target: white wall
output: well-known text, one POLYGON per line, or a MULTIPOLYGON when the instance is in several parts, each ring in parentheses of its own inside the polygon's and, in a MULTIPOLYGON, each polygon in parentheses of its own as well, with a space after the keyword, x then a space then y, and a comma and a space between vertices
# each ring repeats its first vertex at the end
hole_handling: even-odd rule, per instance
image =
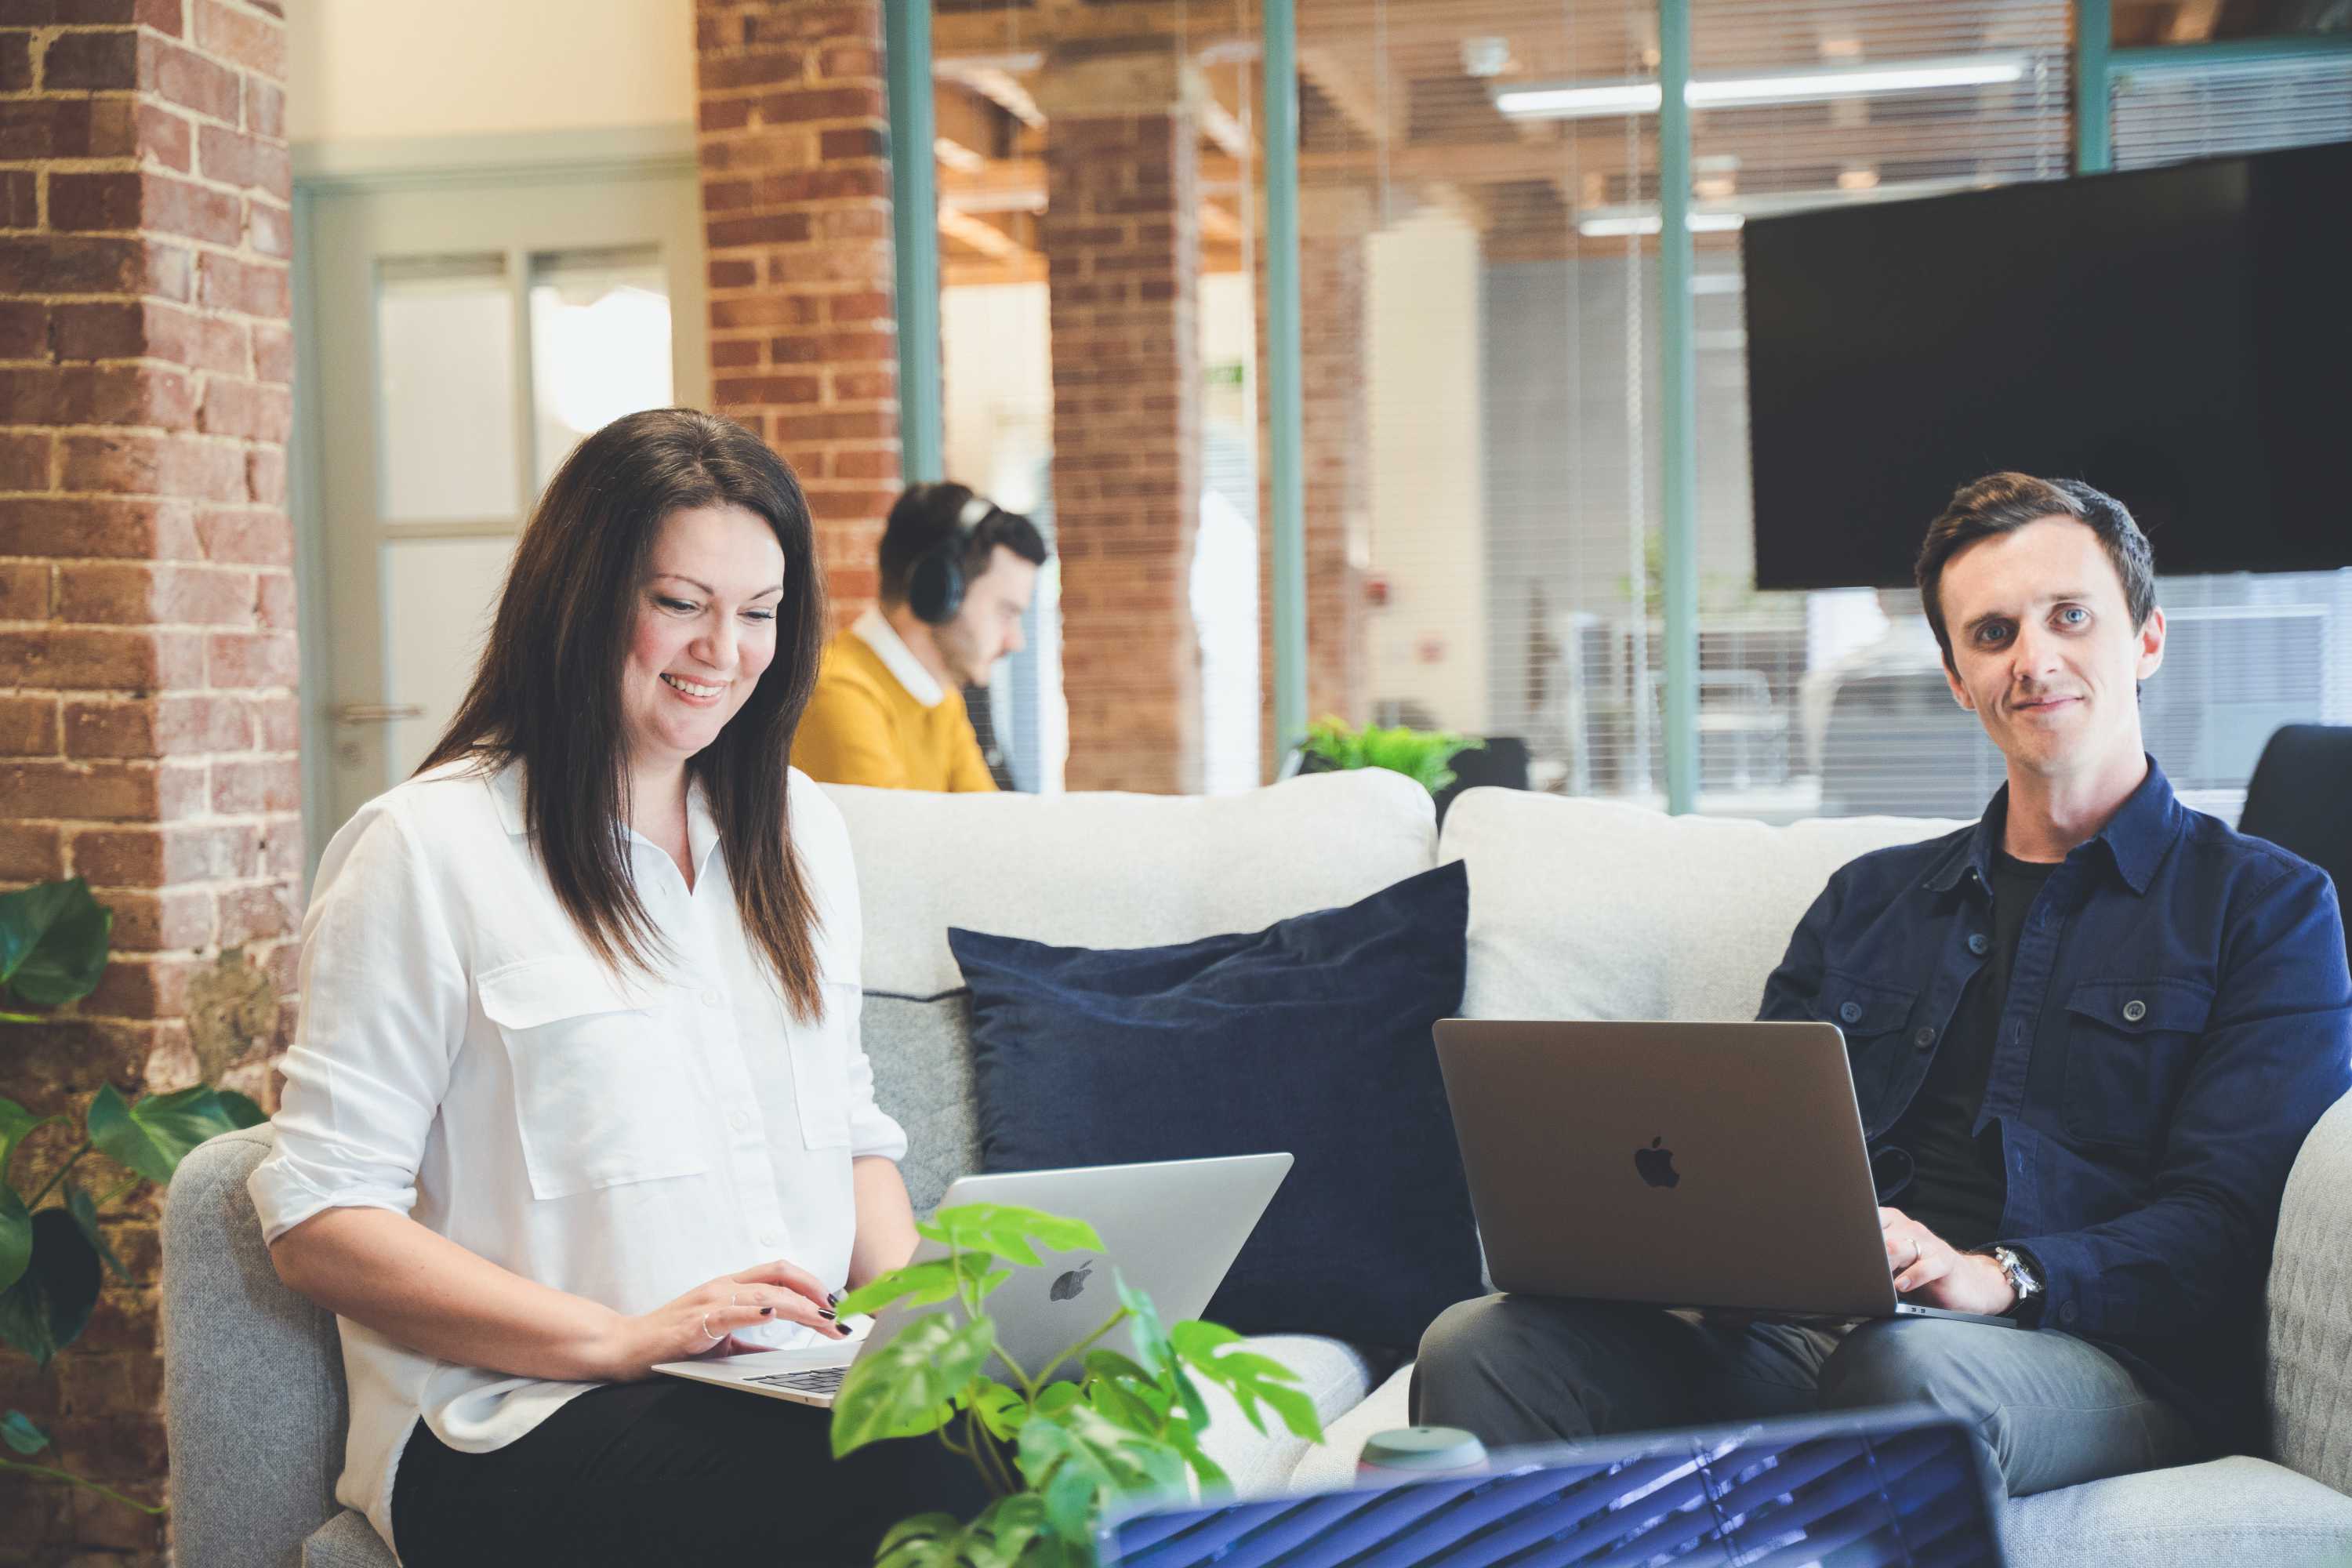
POLYGON ((289 0, 288 138, 297 143, 692 123, 695 119, 695 22, 690 0, 289 0))
POLYGON ((1389 584, 1389 604, 1370 613, 1370 697, 1417 701, 1444 727, 1480 733, 1488 724, 1484 471, 1479 360, 1481 264, 1476 233, 1448 213, 1433 208, 1370 238, 1368 293, 1372 566, 1389 584))

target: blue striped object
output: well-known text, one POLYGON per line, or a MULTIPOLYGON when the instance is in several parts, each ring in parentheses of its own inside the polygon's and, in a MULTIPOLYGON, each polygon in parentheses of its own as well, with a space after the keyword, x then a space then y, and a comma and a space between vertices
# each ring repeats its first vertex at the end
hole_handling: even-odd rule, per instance
POLYGON ((1486 1474, 1421 1480, 1344 1492, 1140 1512, 1107 1525, 1098 1545, 1104 1568, 1621 1568, 1669 1563, 1675 1568, 1788 1568, 1812 1563, 1849 1568, 1995 1568, 2002 1562, 1978 1452, 1960 1424, 1900 1412, 1646 1436, 1501 1454, 1486 1474))

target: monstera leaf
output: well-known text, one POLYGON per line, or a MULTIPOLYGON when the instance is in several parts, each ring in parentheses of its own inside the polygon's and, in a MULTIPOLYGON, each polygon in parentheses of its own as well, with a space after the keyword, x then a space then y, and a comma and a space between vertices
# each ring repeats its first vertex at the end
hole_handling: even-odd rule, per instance
POLYGON ((238 1120, 248 1113, 258 1120, 258 1109, 245 1096, 236 1095, 233 1102, 224 1099, 223 1091, 202 1086, 126 1102, 110 1084, 101 1088, 86 1113, 89 1139, 99 1151, 127 1168, 159 1184, 168 1184, 182 1157, 212 1136, 253 1123, 238 1120))
POLYGON ((112 915, 91 897, 86 880, 77 879, 44 883, 0 897, 0 988, 26 1002, 48 1007, 78 1000, 95 988, 106 963, 112 915))
POLYGON ((86 1326, 100 1292, 100 1259, 74 1217, 65 1208, 53 1206, 34 1213, 30 1226, 33 1241, 31 1265, 0 1298, 0 1337, 43 1366, 86 1326))

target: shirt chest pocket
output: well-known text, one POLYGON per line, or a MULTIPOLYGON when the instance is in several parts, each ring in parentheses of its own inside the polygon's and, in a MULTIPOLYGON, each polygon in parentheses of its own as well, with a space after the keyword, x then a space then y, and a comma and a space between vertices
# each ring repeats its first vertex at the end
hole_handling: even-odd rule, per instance
POLYGON ((2213 991, 2194 981, 2169 977, 2158 979, 2087 981, 2076 984, 2067 995, 2068 1030, 2063 1113, 2067 1131, 2088 1141, 2145 1150, 2153 1141, 2178 1096, 2211 1010, 2213 991))
POLYGON ((1886 1090, 1888 1083, 1907 1062, 1908 1053, 1897 1048, 1917 997, 1916 990, 1882 984, 1832 971, 1826 973, 1813 1008, 1816 1018, 1838 1026, 1846 1042, 1859 1101, 1866 1118, 1886 1090))
POLYGON ((534 1197, 548 1200, 625 1184, 701 1173, 709 1167, 688 1066, 657 1003, 627 988, 592 959, 567 956, 523 961, 482 975, 478 984, 483 1009, 502 1036, 513 1075, 519 1134, 534 1197))

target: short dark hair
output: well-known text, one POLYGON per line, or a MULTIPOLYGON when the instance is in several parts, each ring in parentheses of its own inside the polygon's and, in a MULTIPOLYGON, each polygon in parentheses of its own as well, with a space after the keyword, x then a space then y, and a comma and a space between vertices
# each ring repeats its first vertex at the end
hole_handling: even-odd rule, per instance
POLYGON ((1948 666, 1958 668, 1939 596, 1941 574, 1951 558, 1969 545, 2053 516, 2068 516, 2093 529, 2118 575, 2134 628, 2145 626, 2155 605, 2156 590, 2152 547, 2123 503, 2080 479, 2047 479, 2007 470, 1979 479, 1957 489, 1944 510, 1929 525, 1916 564, 1916 578, 1926 614, 1948 666))
MULTIPOLYGON (((889 605, 906 601, 915 564, 955 532, 967 506, 977 493, 969 487, 950 481, 916 484, 903 492, 890 510, 879 548, 878 574, 881 598, 889 605)), ((1042 567, 1049 557, 1043 537, 1029 518, 989 504, 990 510, 972 530, 961 563, 968 579, 985 571, 993 550, 1002 545, 1022 559, 1042 567)))

